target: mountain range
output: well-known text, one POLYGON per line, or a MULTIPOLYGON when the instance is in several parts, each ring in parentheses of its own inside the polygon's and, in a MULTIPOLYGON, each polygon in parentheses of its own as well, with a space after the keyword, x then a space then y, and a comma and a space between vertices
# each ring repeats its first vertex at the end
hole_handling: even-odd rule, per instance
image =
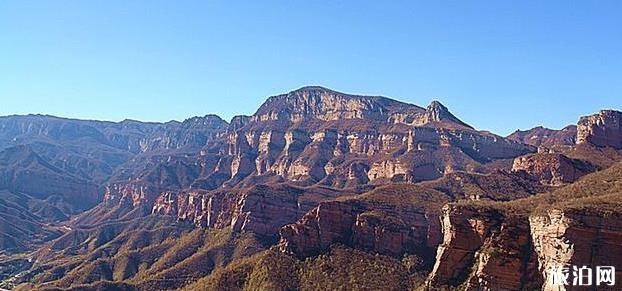
POLYGON ((622 212, 618 206, 622 193, 622 112, 604 109, 560 130, 537 127, 504 137, 473 128, 436 100, 424 108, 379 96, 357 96, 312 85, 267 99, 252 116, 235 116, 229 123, 214 114, 164 123, 86 121, 38 115, 0 117, 0 288, 23 290, 307 290, 325 289, 372 290, 552 290, 547 270, 555 264, 616 266, 622 272, 622 212))

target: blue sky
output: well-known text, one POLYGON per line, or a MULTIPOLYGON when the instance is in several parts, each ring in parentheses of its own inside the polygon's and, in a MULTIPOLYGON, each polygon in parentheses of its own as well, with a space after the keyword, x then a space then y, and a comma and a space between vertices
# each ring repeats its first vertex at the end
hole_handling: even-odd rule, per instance
POLYGON ((382 95, 424 106, 437 98, 463 120, 479 128, 502 134, 539 125, 557 128, 577 121, 578 117, 605 108, 622 109, 622 1, 188 1, 0 1, 0 115, 34 113, 43 113, 69 117, 112 120, 117 121, 129 118, 147 121, 182 120, 191 116, 215 113, 226 119, 238 114, 251 114, 269 96, 289 91, 305 85, 320 85, 344 92, 382 95))

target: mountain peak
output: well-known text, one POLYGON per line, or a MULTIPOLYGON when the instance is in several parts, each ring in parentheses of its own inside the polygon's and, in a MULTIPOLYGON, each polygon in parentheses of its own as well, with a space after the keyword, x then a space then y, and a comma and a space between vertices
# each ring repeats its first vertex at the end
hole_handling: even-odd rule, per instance
POLYGON ((384 97, 356 95, 339 92, 319 86, 306 86, 285 94, 269 97, 265 103, 259 108, 253 117, 253 121, 286 120, 293 122, 315 119, 319 120, 330 121, 349 119, 363 119, 385 121, 394 113, 399 113, 412 115, 425 112, 423 108, 384 97))
POLYGON ((415 105, 380 96, 373 96, 357 95, 338 92, 321 86, 305 86, 285 94, 270 97, 257 111, 250 121, 267 121, 276 120, 292 122, 298 122, 308 120, 334 121, 356 119, 374 122, 387 122, 393 124, 398 123, 416 126, 423 126, 427 124, 443 127, 469 129, 474 129, 457 118, 439 101, 434 101, 425 109, 415 105))
POLYGON ((309 86, 304 86, 295 90, 294 90, 289 93, 308 91, 315 91, 332 92, 339 93, 335 91, 322 86, 312 85, 309 86))
POLYGON ((456 117, 449 111, 447 107, 440 102, 435 100, 430 103, 426 109, 425 122, 427 123, 448 121, 469 128, 473 128, 471 126, 463 122, 456 117))
POLYGON ((446 116, 451 115, 451 114, 446 106, 445 106, 440 102, 436 100, 434 100, 427 106, 426 111, 432 114, 434 121, 440 121, 442 117, 446 116))

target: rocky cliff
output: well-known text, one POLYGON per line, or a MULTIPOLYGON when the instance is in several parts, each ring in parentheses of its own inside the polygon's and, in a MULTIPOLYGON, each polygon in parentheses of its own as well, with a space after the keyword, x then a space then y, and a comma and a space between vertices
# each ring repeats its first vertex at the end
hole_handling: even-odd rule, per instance
POLYGON ((577 134, 577 143, 580 144, 588 143, 600 147, 610 147, 618 149, 622 149, 622 112, 613 110, 601 110, 599 113, 594 115, 583 117, 579 120, 577 134))
POLYGON ((526 218, 505 213, 496 209, 484 206, 458 205, 447 205, 443 210, 442 221, 443 241, 437 250, 436 261, 428 280, 427 285, 432 288, 443 286, 461 286, 467 290, 533 290, 540 287, 542 283, 535 254, 533 252, 531 235, 529 231, 529 224, 526 218))
POLYGON ((437 216, 431 205, 427 211, 425 204, 436 204, 442 202, 445 198, 442 194, 432 191, 425 193, 414 193, 404 189, 388 189, 379 189, 360 198, 343 201, 322 202, 297 222, 283 227, 280 232, 281 240, 279 246, 282 251, 304 258, 320 254, 336 244, 343 244, 354 248, 397 257, 406 254, 416 254, 429 261, 429 253, 440 241, 440 231, 437 216), (404 199, 403 204, 393 202, 379 205, 376 196, 386 195, 386 191, 404 199), (418 205, 406 202, 415 200, 414 195, 427 200, 418 205))
MULTIPOLYGON (((585 209, 569 209, 565 210, 557 209, 551 209, 545 214, 535 216, 530 218, 531 230, 541 272, 545 280, 543 290, 557 290, 550 273, 552 269, 567 266, 613 266, 619 269, 622 265, 622 250, 619 245, 622 241, 622 226, 620 213, 599 213, 597 206, 589 211, 585 209)), ((599 290, 615 290, 615 287, 601 286, 599 290)), ((622 272, 618 270, 616 275, 619 279, 622 272)))
MULTIPOLYGON (((552 267, 587 266, 593 268, 597 266, 613 266, 619 269, 621 252, 619 247, 622 243, 621 226, 619 222, 622 164, 618 163, 609 169, 589 175, 578 181, 553 192, 507 202, 486 203, 472 202, 449 204, 443 208, 442 223, 443 241, 437 251, 436 262, 426 284, 431 288, 440 288, 444 286, 462 287, 468 290, 572 290, 571 286, 553 286, 550 275, 552 267)), ((615 290, 615 287, 600 286, 601 290, 615 290)))
POLYGON ((171 215, 175 216, 180 220, 189 221, 198 226, 220 229, 230 229, 237 232, 248 231, 267 237, 274 237, 281 227, 301 217, 310 207, 299 198, 304 195, 305 190, 286 186, 275 186, 259 185, 246 190, 198 191, 168 192, 161 194, 153 207, 152 212, 156 214, 171 215))
POLYGON ((574 182, 581 177, 598 169, 597 167, 585 161, 570 158, 562 154, 556 153, 539 153, 522 156, 515 159, 513 164, 512 171, 524 173, 546 185, 558 186, 574 182))

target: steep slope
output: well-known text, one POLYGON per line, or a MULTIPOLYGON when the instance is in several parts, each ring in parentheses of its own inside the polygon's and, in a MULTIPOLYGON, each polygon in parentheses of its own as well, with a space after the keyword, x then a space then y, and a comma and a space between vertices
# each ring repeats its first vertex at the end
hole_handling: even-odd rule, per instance
POLYGON ((77 177, 50 164, 33 151, 30 146, 17 146, 0 151, 0 189, 6 189, 15 193, 24 193, 39 199, 44 200, 54 196, 61 198, 65 202, 72 206, 73 210, 83 210, 94 205, 100 201, 102 197, 97 190, 97 186, 89 181, 77 177))
POLYGON ((513 164, 512 171, 523 173, 537 180, 546 185, 558 186, 574 182, 584 175, 597 171, 599 168, 591 163, 581 160, 570 158, 562 154, 556 153, 537 153, 516 158, 513 164))
POLYGON ((620 203, 622 196, 622 162, 606 170, 588 175, 572 184, 549 193, 503 203, 464 202, 446 206, 443 215, 443 227, 444 239, 438 251, 435 265, 428 281, 431 287, 464 285, 469 291, 484 288, 531 289, 541 287, 545 290, 555 290, 549 277, 550 268, 562 264, 584 266, 610 265, 620 269, 621 255, 619 246, 622 242, 622 228, 618 223, 621 212, 620 203))
POLYGON ((622 120, 622 113, 614 110, 603 110, 596 114, 582 117, 576 126, 568 126, 561 130, 553 130, 539 127, 526 131, 517 131, 507 138, 539 146, 538 153, 522 156, 515 159, 512 167, 513 171, 522 172, 548 185, 562 185, 571 183, 586 174, 608 167, 617 162, 622 160, 622 148, 618 147, 622 137, 619 124, 622 120))
POLYGON ((600 147, 611 147, 617 149, 622 149, 622 112, 613 110, 602 110, 597 114, 581 118, 578 124, 577 139, 577 144, 591 144, 600 147))

